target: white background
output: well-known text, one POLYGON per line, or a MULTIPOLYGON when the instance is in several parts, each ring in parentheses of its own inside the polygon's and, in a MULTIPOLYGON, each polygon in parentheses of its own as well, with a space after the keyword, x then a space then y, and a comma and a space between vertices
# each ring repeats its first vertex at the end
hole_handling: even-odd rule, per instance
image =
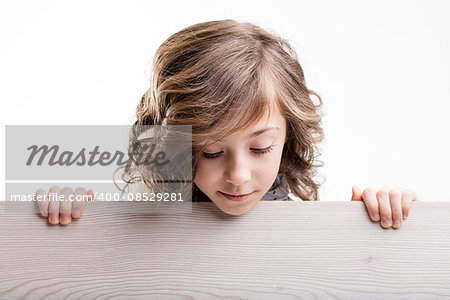
MULTIPOLYGON (((327 178, 320 191, 321 201, 350 201, 352 184, 363 189, 370 186, 377 188, 386 185, 415 188, 422 201, 450 201, 448 185, 450 112, 450 21, 449 1, 173 1, 0 1, 0 117, 2 125, 0 155, 4 157, 4 124, 132 124, 137 103, 148 86, 147 80, 153 55, 157 48, 167 37, 186 26, 205 21, 227 18, 251 22, 288 39, 297 51, 309 88, 319 93, 323 99, 325 116, 323 122, 326 137, 320 158, 325 164, 317 179, 327 178)), ((4 160, 1 158, 0 195, 4 195, 4 160)))

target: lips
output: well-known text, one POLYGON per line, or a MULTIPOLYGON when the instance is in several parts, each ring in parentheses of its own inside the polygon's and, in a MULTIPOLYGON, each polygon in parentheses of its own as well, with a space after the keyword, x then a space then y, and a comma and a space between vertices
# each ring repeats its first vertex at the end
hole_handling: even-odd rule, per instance
POLYGON ((238 195, 229 194, 221 192, 220 192, 223 196, 229 200, 234 201, 242 201, 248 198, 253 192, 246 194, 236 194, 238 195))
POLYGON ((240 194, 233 194, 221 192, 223 194, 235 197, 239 197, 244 196, 251 194, 252 193, 240 194))

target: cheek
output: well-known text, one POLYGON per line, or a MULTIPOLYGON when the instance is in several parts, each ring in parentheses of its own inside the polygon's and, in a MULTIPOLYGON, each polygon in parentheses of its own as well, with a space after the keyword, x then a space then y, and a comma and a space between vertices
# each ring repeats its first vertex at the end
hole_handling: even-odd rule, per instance
POLYGON ((271 170, 277 169, 278 171, 278 168, 281 162, 282 153, 283 151, 283 147, 277 147, 270 155, 270 156, 271 157, 264 161, 264 167, 271 170))
POLYGON ((278 175, 281 159, 282 153, 282 149, 277 149, 272 152, 267 158, 261 160, 253 169, 253 175, 254 179, 258 181, 261 186, 270 187, 273 183, 278 175))
POLYGON ((272 177, 276 177, 279 171, 279 170, 281 163, 283 148, 282 146, 281 149, 277 149, 277 151, 274 155, 272 159, 267 167, 268 171, 270 168, 270 172, 272 176, 272 177))
POLYGON ((198 162, 197 166, 196 175, 194 179, 194 182, 199 186, 207 187, 207 186, 211 185, 214 181, 215 175, 219 174, 215 169, 214 165, 209 163, 202 159, 198 162))
POLYGON ((210 173, 213 168, 213 166, 203 159, 201 159, 198 161, 197 168, 197 173, 198 175, 203 176, 208 175, 208 173, 210 173))

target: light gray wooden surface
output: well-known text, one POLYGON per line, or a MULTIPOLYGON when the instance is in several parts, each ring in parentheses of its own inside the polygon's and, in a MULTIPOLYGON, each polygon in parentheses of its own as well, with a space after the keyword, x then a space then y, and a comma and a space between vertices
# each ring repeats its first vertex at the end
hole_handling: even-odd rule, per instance
POLYGON ((237 217, 226 215, 211 203, 193 203, 192 212, 174 215, 120 214, 119 208, 111 203, 89 202, 83 217, 66 226, 48 224, 45 218, 33 213, 26 214, 2 213, 0 217, 0 299, 250 299, 448 299, 450 295, 450 204, 441 202, 414 202, 410 215, 399 229, 383 229, 378 222, 371 222, 362 202, 274 202, 261 202, 247 214, 237 217))

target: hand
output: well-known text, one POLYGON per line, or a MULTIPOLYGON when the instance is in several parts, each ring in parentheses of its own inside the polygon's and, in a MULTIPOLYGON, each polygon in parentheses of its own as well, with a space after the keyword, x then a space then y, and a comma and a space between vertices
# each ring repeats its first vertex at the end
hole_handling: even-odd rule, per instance
POLYGON ((38 204, 42 217, 48 217, 49 223, 54 224, 62 223, 60 224, 67 225, 72 221, 72 218, 81 218, 86 201, 94 201, 94 195, 92 190, 87 191, 83 188, 79 187, 73 191, 68 186, 61 189, 55 185, 49 189, 48 195, 43 189, 38 189, 34 195, 34 199, 38 204))
POLYGON ((389 228, 393 225, 394 228, 400 228, 404 219, 408 217, 412 203, 413 201, 418 201, 418 197, 415 191, 411 189, 405 189, 397 188, 391 189, 386 186, 377 191, 372 188, 367 188, 361 193, 360 189, 356 186, 352 186, 352 201, 363 201, 367 209, 372 220, 376 222, 380 221, 380 215, 381 217, 381 225, 385 228, 389 228))

